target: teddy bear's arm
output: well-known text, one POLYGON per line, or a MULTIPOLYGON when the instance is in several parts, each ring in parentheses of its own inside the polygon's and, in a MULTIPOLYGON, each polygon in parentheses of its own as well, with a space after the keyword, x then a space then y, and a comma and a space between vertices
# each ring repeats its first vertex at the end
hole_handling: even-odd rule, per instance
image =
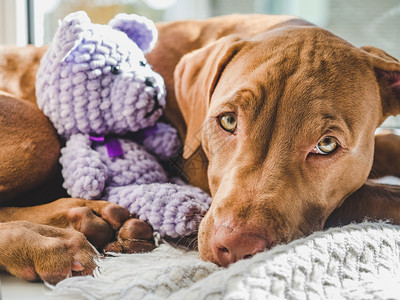
POLYGON ((166 160, 173 157, 177 156, 182 145, 180 140, 176 129, 170 125, 162 122, 157 122, 157 129, 152 133, 147 136, 143 141, 143 145, 151 152, 157 156, 161 160, 166 160))
POLYGON ((120 205, 128 209, 132 215, 147 222, 152 226, 154 230, 159 232, 161 236, 168 236, 174 238, 186 236, 196 232, 201 220, 208 209, 211 202, 211 197, 200 189, 186 184, 181 185, 169 183, 154 183, 150 184, 134 185, 122 187, 110 187, 106 188, 105 198, 109 201, 120 205))
POLYGON ((108 175, 108 170, 101 160, 99 153, 91 148, 91 142, 88 135, 81 134, 77 134, 70 137, 65 147, 61 149, 61 153, 60 162, 62 166, 62 174, 64 178, 64 182, 63 186, 67 191, 70 196, 86 199, 99 199, 103 192, 108 175))

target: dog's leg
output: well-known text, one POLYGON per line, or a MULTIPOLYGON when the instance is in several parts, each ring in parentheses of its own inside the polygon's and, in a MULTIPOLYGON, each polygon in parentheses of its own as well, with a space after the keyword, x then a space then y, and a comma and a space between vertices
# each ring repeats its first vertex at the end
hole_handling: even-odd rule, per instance
POLYGON ((114 238, 118 231, 118 241, 124 245, 123 250, 127 252, 139 252, 152 250, 154 246, 152 242, 152 228, 144 222, 134 219, 129 219, 130 215, 125 209, 117 205, 104 201, 93 201, 71 198, 65 198, 47 204, 30 207, 8 207, 0 208, 0 260, 0 264, 12 274, 27 280, 41 279, 52 282, 57 282, 71 274, 89 274, 93 271, 95 252, 89 242, 100 250, 109 243, 115 246, 114 238))
POLYGON ((35 105, 24 100, 21 100, 0 91, 0 187, 0 205, 2 205, 39 186, 45 184, 54 177, 58 169, 58 160, 60 149, 60 145, 55 131, 48 120, 43 114, 35 105))
POLYGON ((1 267, 13 275, 29 281, 43 280, 53 284, 65 278, 76 274, 87 275, 92 273, 95 267, 94 259, 96 256, 96 252, 87 241, 83 234, 77 231, 69 229, 61 229, 50 226, 40 225, 24 221, 12 221, 14 222, 0 223, 0 263, 1 267))
POLYGON ((374 161, 369 178, 377 178, 385 176, 395 176, 400 177, 400 136, 393 134, 384 134, 375 136, 375 144, 374 161))
POLYGON ((365 220, 375 221, 380 220, 387 220, 394 224, 400 224, 400 186, 381 184, 367 180, 367 182, 358 190, 347 198, 342 205, 338 208, 330 215, 325 224, 325 227, 331 227, 345 225, 354 222, 361 222, 365 220))

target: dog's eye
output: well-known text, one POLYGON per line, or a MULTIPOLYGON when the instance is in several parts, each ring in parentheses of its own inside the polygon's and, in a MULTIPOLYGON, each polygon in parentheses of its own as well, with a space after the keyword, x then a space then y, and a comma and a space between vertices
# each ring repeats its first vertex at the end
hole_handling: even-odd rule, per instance
POLYGON ((234 133, 236 129, 237 125, 237 119, 235 115, 231 113, 227 113, 219 116, 219 123, 222 128, 226 131, 231 132, 229 133, 234 133))
POLYGON ((141 61, 139 62, 140 66, 144 67, 147 66, 147 62, 145 61, 141 61))
POLYGON ((337 140, 335 138, 331 137, 327 136, 329 137, 324 137, 316 146, 313 150, 314 153, 316 154, 327 155, 332 153, 338 148, 339 144, 337 140))
POLYGON ((120 69, 119 65, 116 65, 111 67, 111 73, 115 75, 116 75, 120 73, 120 69))

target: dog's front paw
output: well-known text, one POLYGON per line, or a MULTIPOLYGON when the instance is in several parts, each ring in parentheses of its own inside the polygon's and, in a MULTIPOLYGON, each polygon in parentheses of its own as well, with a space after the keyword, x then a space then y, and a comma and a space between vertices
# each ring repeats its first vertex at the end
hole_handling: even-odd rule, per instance
POLYGON ((92 274, 96 265, 94 260, 97 255, 97 253, 87 240, 83 234, 75 230, 69 229, 57 228, 50 226, 36 224, 24 221, 0 223, 0 263, 9 273, 23 279, 30 281, 35 281, 42 280, 54 284, 68 277, 76 275, 87 275, 92 274))
POLYGON ((153 228, 145 222, 137 219, 131 218, 129 212, 124 208, 116 204, 107 201, 93 200, 86 200, 70 198, 64 198, 42 206, 46 211, 45 218, 40 222, 58 227, 74 228, 84 234, 85 236, 99 251, 128 253, 145 252, 153 250, 155 247, 153 239, 153 228))
POLYGON ((145 222, 138 219, 131 218, 127 220, 122 227, 118 230, 117 240, 110 243, 104 248, 104 252, 134 253, 145 252, 152 251, 155 247, 153 236, 153 231, 152 227, 145 222))

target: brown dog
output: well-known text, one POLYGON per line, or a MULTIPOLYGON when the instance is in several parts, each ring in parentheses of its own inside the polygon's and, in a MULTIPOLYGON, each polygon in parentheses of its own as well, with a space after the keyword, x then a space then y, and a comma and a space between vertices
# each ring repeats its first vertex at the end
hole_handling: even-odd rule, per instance
MULTIPOLYGON (((275 244, 289 241, 329 225, 370 218, 392 218, 393 222, 400 222, 398 198, 400 189, 365 183, 372 165, 375 129, 388 115, 400 113, 398 88, 400 65, 397 60, 380 50, 372 47, 359 49, 328 32, 296 18, 252 15, 219 17, 203 21, 190 21, 159 24, 159 42, 147 58, 154 69, 164 76, 168 92, 166 118, 177 127, 185 142, 182 173, 190 182, 211 192, 213 202, 201 225, 199 232, 199 250, 202 258, 225 266, 239 259, 248 257, 275 244)), ((93 252, 83 235, 101 250, 119 229, 118 241, 108 244, 107 248, 129 251, 151 248, 149 227, 128 216, 123 208, 101 201, 85 201, 77 199, 62 199, 48 204, 27 208, 4 208, 0 210, 1 229, 0 264, 12 273, 26 279, 40 278, 55 282, 71 273, 91 273, 93 266, 93 252), (28 221, 42 225, 31 225, 28 221)), ((1 149, 0 197, 9 203, 31 203, 28 194, 42 196, 57 171, 58 141, 51 127, 35 108, 15 98, 33 99, 33 78, 20 73, 11 82, 3 77, 0 88, 18 97, 1 96, 2 112, 0 123, 8 126, 0 134, 1 148, 7 140, 18 146, 1 149), (27 106, 24 112, 43 125, 31 126, 22 119, 22 110, 15 103, 27 106), (10 163, 10 157, 19 164, 10 163)), ((1 54, 2 59, 21 53, 20 62, 26 61, 26 55, 39 57, 43 51, 24 48, 1 54)), ((26 64, 25 74, 33 74, 38 60, 26 64)), ((0 63, 0 74, 10 72, 10 63, 0 63)), ((45 198, 52 200, 59 196, 56 191, 45 198)))
POLYGON ((221 17, 205 21, 180 22, 159 26, 161 41, 149 56, 151 64, 167 79, 167 90, 176 94, 169 94, 167 115, 178 128, 186 128, 184 157, 197 161, 207 161, 203 168, 196 169, 198 176, 190 177, 192 182, 206 189, 205 177, 214 202, 200 225, 198 245, 202 258, 225 266, 239 259, 248 257, 275 244, 289 241, 322 228, 330 215, 329 224, 372 218, 390 218, 395 222, 400 222, 400 206, 389 195, 399 199, 399 189, 376 186, 366 182, 373 160, 375 130, 389 114, 400 114, 400 65, 398 61, 381 50, 371 47, 357 48, 327 31, 295 18, 253 15, 221 17), (176 115, 177 106, 182 115, 176 115))

